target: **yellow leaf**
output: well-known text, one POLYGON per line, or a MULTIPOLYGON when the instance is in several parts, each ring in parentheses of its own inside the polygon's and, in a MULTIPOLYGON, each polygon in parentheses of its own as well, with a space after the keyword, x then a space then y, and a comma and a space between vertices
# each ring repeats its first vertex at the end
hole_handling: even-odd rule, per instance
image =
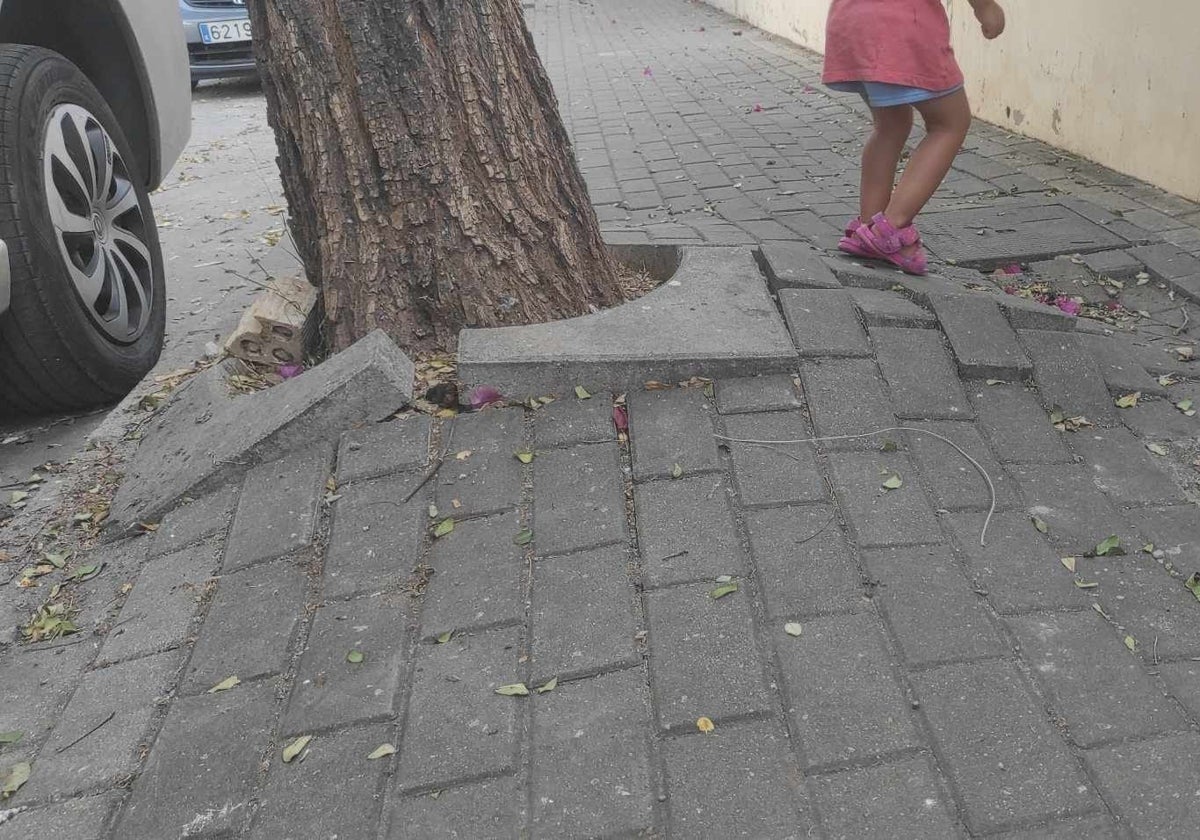
POLYGON ((1077 558, 1073 556, 1069 556, 1067 557, 1063 557, 1060 561, 1065 568, 1075 574, 1077 558))
POLYGON ((208 690, 207 693, 213 694, 231 689, 242 682, 236 675, 228 677, 215 685, 208 690))
POLYGON ((289 763, 300 754, 311 741, 313 736, 309 735, 303 735, 293 740, 289 745, 285 747, 282 753, 282 759, 284 763, 289 763))
POLYGON ((707 717, 700 717, 696 722, 697 729, 701 732, 707 734, 712 732, 715 728, 713 722, 707 717))
POLYGON ((383 743, 367 756, 368 760, 376 760, 396 753, 397 749, 395 746, 389 743, 383 743))

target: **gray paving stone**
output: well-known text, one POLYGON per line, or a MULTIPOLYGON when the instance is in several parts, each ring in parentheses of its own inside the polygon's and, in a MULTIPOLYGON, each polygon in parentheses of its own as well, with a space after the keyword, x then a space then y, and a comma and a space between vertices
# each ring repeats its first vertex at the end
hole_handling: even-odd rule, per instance
POLYGON ((1067 314, 1056 306, 1048 305, 1016 295, 1005 294, 997 297, 996 301, 1015 330, 1026 330, 1060 332, 1074 332, 1077 328, 1077 318, 1067 314))
MULTIPOLYGON (((419 493, 406 503, 405 499, 422 479, 422 473, 412 472, 349 485, 338 490, 339 497, 333 506, 332 526, 324 567, 324 592, 327 597, 341 598, 364 592, 375 592, 409 576, 417 563, 424 529, 431 523, 428 513, 428 496, 419 493)), ((456 516, 461 511, 446 503, 443 511, 439 505, 439 516, 456 516)))
POLYGON ((1126 250, 1111 250, 1089 254, 1082 256, 1083 264, 1094 274, 1099 277, 1105 277, 1121 281, 1132 278, 1143 269, 1143 263, 1126 250))
POLYGON ((692 734, 666 740, 663 747, 673 835, 696 840, 720 840, 772 838, 794 840, 819 836, 812 809, 800 780, 785 731, 774 720, 719 727, 710 735, 692 734))
POLYGON ((433 574, 425 591, 421 616, 423 636, 437 636, 449 630, 458 630, 519 621, 524 615, 522 584, 526 573, 523 550, 512 541, 522 528, 516 511, 495 516, 459 522, 451 533, 434 541, 429 561, 433 574))
POLYGON ((518 629, 510 628, 453 637, 447 644, 424 644, 418 649, 405 733, 398 745, 401 750, 398 779, 404 789, 441 785, 463 777, 473 777, 508 771, 516 760, 516 724, 522 698, 499 697, 493 692, 500 686, 522 682, 518 672, 518 629))
POLYGON ((637 668, 559 685, 554 691, 538 696, 534 702, 532 732, 532 835, 557 838, 586 838, 638 832, 653 827, 651 773, 645 734, 650 715, 646 670, 637 668))
POLYGON ((412 470, 428 463, 431 421, 427 415, 413 414, 388 422, 376 424, 346 432, 341 439, 338 455, 337 480, 341 484, 401 471, 412 470))
POLYGON ((963 390, 956 372, 942 344, 941 336, 935 331, 919 329, 872 328, 871 337, 876 347, 879 364, 891 392, 897 417, 940 419, 964 419, 972 416, 973 410, 963 390))
POLYGON ((1180 579, 1171 576, 1153 559, 1139 552, 1129 556, 1101 557, 1085 561, 1089 579, 1101 584, 1095 591, 1097 603, 1114 619, 1118 627, 1136 640, 1137 651, 1145 661, 1180 659, 1186 657, 1200 657, 1200 622, 1196 622, 1197 601, 1180 579))
POLYGON ((765 411, 798 409, 804 405, 803 401, 797 394, 798 379, 786 374, 777 374, 718 380, 715 384, 715 393, 718 410, 721 414, 732 414, 765 411))
POLYGON ((821 250, 805 243, 775 241, 763 243, 759 251, 759 263, 773 292, 788 288, 839 288, 841 284, 823 260, 821 250))
POLYGON ((116 662, 178 646, 184 640, 208 581, 217 564, 215 548, 209 543, 201 543, 175 553, 155 558, 141 572, 101 650, 98 662, 116 662))
POLYGON ((373 725, 354 729, 328 737, 316 737, 306 746, 303 760, 284 765, 278 754, 271 756, 268 780, 259 797, 259 804, 249 836, 250 840, 299 840, 303 838, 374 837, 379 823, 381 799, 377 791, 388 767, 387 760, 367 760, 367 756, 382 744, 392 742, 394 735, 391 725, 373 725), (336 779, 336 795, 313 795, 317 791, 329 791, 330 781, 336 779))
POLYGON ((833 510, 825 505, 776 508, 747 512, 746 519, 759 583, 768 614, 773 617, 821 614, 862 608, 864 603, 862 579, 833 510))
MULTIPOLYGON (((461 444, 456 438, 452 443, 453 453, 448 456, 436 479, 435 499, 439 510, 452 511, 461 516, 493 513, 516 507, 521 502, 522 482, 522 465, 513 453, 524 446, 519 441, 510 449, 488 448, 459 448, 461 444), (469 453, 459 459, 458 453, 469 453)), ((421 479, 413 477, 410 486, 421 479)))
POLYGON ((613 419, 613 402, 610 394, 598 393, 583 401, 572 394, 555 400, 534 412, 534 437, 537 448, 543 448, 616 440, 616 430, 613 419))
POLYGON ((20 792, 16 804, 21 804, 21 799, 38 799, 53 795, 69 796, 85 790, 105 786, 137 768, 135 749, 141 743, 158 699, 166 694, 178 664, 177 654, 164 653, 89 672, 58 719, 50 737, 42 747, 30 780, 20 792), (106 723, 78 743, 72 743, 107 719, 106 723))
POLYGON ((660 724, 665 728, 675 727, 693 729, 698 718, 705 715, 716 722, 725 717, 769 710, 773 704, 765 688, 763 668, 755 645, 749 593, 744 585, 738 592, 714 600, 709 594, 715 587, 711 583, 656 591, 646 594, 651 674, 660 724))
POLYGON ((955 821, 953 804, 924 758, 913 758, 898 762, 818 777, 815 781, 818 802, 826 835, 831 840, 892 840, 899 837, 921 838, 927 840, 959 838, 960 834, 955 821))
POLYGON ((996 840, 1116 840, 1121 836, 1110 818, 1104 815, 1093 815, 1052 821, 1034 828, 1009 832, 996 836, 996 840))
POLYGON ((454 418, 443 430, 444 446, 451 454, 466 449, 473 451, 511 453, 523 445, 525 413, 522 408, 486 408, 481 411, 461 414, 454 418))
POLYGON ((1049 414, 1039 403, 1034 393, 1019 385, 1000 385, 990 386, 981 381, 973 381, 965 384, 978 416, 979 423, 1001 462, 1038 464, 1072 463, 1072 456, 1063 442, 1064 434, 1055 430, 1049 419, 1049 414))
POLYGON ((863 321, 869 327, 926 328, 935 328, 939 320, 934 314, 910 300, 902 294, 894 291, 876 289, 850 288, 849 294, 863 321))
POLYGON ((244 682, 264 675, 284 672, 288 663, 288 648, 306 606, 307 580, 303 569, 288 561, 281 561, 222 577, 201 629, 183 679, 183 690, 188 693, 204 691, 230 676, 236 675, 244 682))
POLYGON ((1165 553, 1166 559, 1175 563, 1184 562, 1189 558, 1200 557, 1200 510, 1193 504, 1169 505, 1127 511, 1126 516, 1137 530, 1140 537, 1165 553))
POLYGON ((120 794, 113 793, 104 795, 72 799, 60 804, 18 813, 0 826, 0 840, 30 840, 34 838, 69 838, 73 840, 101 840, 104 834, 104 825, 108 816, 120 798, 120 794))
POLYGON ((801 637, 786 636, 780 623, 770 630, 779 659, 785 690, 785 710, 791 718, 790 730, 799 738, 806 769, 844 762, 861 762, 876 756, 921 745, 906 698, 893 673, 893 667, 877 618, 871 613, 814 619, 804 622, 801 637))
POLYGON ((405 608, 388 597, 370 597, 348 602, 330 602, 317 611, 302 655, 288 707, 281 726, 284 735, 305 734, 353 722, 385 719, 395 713, 395 695, 403 672, 407 645, 405 608), (353 650, 364 654, 364 660, 359 663, 348 662, 347 655, 353 650))
POLYGON ((992 831, 1016 820, 1032 820, 1085 809, 1098 804, 1093 791, 1066 747, 1046 719, 1044 712, 1035 704, 1013 664, 999 661, 946 666, 912 676, 920 702, 931 728, 942 763, 948 770, 964 805, 967 825, 974 832, 992 831))
POLYGON ((1133 546, 1133 533, 1104 494, 1096 487, 1091 470, 1087 466, 1021 465, 1009 468, 1028 502, 1027 512, 1046 523, 1050 540, 1058 551, 1068 554, 1084 554, 1095 549, 1097 544, 1113 534, 1120 537, 1122 546, 1133 546))
POLYGON ((1085 262, 1076 262, 1073 255, 1063 255, 1047 260, 1036 261, 1029 264, 1029 271, 1042 281, 1049 283, 1063 291, 1093 283, 1094 279, 1086 264, 1086 260, 1094 256, 1114 253, 1112 250, 1095 254, 1082 255, 1085 262))
POLYGON ((864 288, 880 290, 888 290, 900 282, 904 276, 899 269, 892 268, 884 264, 865 260, 860 260, 838 253, 826 257, 824 261, 826 265, 843 285, 854 288, 864 288))
POLYGON ((1136 247, 1129 250, 1129 254, 1144 264, 1148 272, 1158 280, 1168 281, 1200 274, 1200 259, 1173 245, 1162 243, 1158 244, 1136 247))
MULTIPOLYGON (((814 444, 774 444, 769 447, 729 442, 734 474, 742 503, 748 506, 827 501, 829 497, 816 461, 814 444)), ((770 412, 734 416, 726 420, 726 432, 729 437, 745 440, 804 440, 812 437, 805 415, 799 412, 770 412)))
POLYGON ((624 496, 618 451, 615 443, 602 443, 541 452, 534 460, 534 512, 533 517, 534 547, 540 557, 626 540, 624 496))
POLYGON ((1088 754, 1086 761, 1122 823, 1139 837, 1183 837, 1189 832, 1181 827, 1193 824, 1197 800, 1200 796, 1200 765, 1194 760, 1200 745, 1200 735, 1190 733, 1157 740, 1111 746, 1088 754))
POLYGON ((1079 334, 1079 342, 1094 358, 1109 390, 1113 394, 1122 395, 1133 392, 1139 392, 1146 396, 1165 396, 1166 390, 1138 362, 1131 349, 1116 339, 1104 336, 1079 334))
POLYGON ((525 810, 523 792, 517 780, 511 777, 499 777, 430 793, 399 797, 393 804, 387 840, 417 840, 421 838, 444 838, 456 840, 505 840, 519 836, 523 826, 525 810))
POLYGON ((919 485, 916 472, 909 457, 901 452, 839 453, 830 457, 832 482, 855 541, 861 548, 890 545, 936 543, 942 539, 935 516, 919 485), (893 474, 899 476, 904 484, 899 488, 890 491, 881 485, 893 474))
POLYGON ((325 444, 317 444, 274 462, 257 467, 248 474, 242 489, 237 510, 228 540, 223 571, 233 571, 261 561, 274 559, 306 546, 312 542, 320 502, 323 496, 330 465, 331 450, 325 444))
POLYGON ((1106 425, 1118 422, 1114 405, 1096 362, 1073 335, 1041 331, 1022 330, 1019 334, 1034 363, 1034 378, 1046 403, 1060 406, 1068 416, 1083 415, 1094 423, 1106 425))
POLYGON ((947 548, 932 546, 883 549, 865 552, 862 558, 868 573, 879 584, 874 594, 906 660, 914 666, 1003 655, 1010 649, 1000 637, 981 598, 966 579, 947 548))
POLYGON ((172 706, 145 767, 133 785, 132 793, 116 830, 117 835, 128 840, 159 840, 170 837, 238 830, 249 819, 249 803, 255 792, 259 766, 268 745, 275 706, 274 687, 270 685, 240 686, 227 692, 178 699, 172 706))
MULTIPOLYGON (((802 370, 806 399, 817 435, 826 436, 865 434, 896 425, 889 398, 875 362, 865 359, 845 359, 841 360, 816 360, 803 363, 802 370)), ((822 442, 821 449, 878 449, 882 437, 869 437, 853 440, 822 442)))
POLYGON ((1159 665, 1158 669, 1170 694, 1193 716, 1200 717, 1200 662, 1189 660, 1159 665))
POLYGON ((178 507, 165 516, 154 536, 151 554, 156 555, 172 553, 210 536, 218 534, 224 535, 228 528, 231 515, 237 500, 236 488, 224 488, 178 507))
MULTIPOLYGON (((24 732, 21 743, 27 746, 40 740, 53 726, 60 710, 83 677, 83 671, 95 656, 96 645, 88 643, 66 644, 51 652, 10 647, 0 657, 0 732, 24 732)), ((3 760, 7 766, 7 755, 3 760)))
POLYGON ((532 631, 531 666, 535 681, 541 682, 554 676, 597 671, 633 661, 637 657, 633 638, 637 630, 631 608, 635 594, 628 580, 628 549, 621 544, 539 561, 534 564, 530 618, 532 631))
POLYGON ((718 468, 719 464, 712 426, 712 409, 701 390, 696 388, 635 392, 628 395, 630 418, 634 476, 638 480, 671 476, 677 463, 684 475, 718 468))
POLYGON ((734 520, 730 511, 724 476, 711 474, 675 481, 659 481, 635 485, 634 492, 643 575, 647 586, 652 587, 712 578, 726 574, 740 576, 746 570, 734 520))
POLYGON ((1120 505, 1138 505, 1175 502, 1183 499, 1182 490, 1158 464, 1163 460, 1152 455, 1145 447, 1144 443, 1124 428, 1108 429, 1086 429, 1072 436, 1071 443, 1091 472, 1096 486, 1120 505))
POLYGON ((784 289, 779 292, 779 302, 795 345, 802 357, 869 357, 872 352, 853 302, 847 291, 838 289, 784 289))
POLYGON ((974 582, 984 591, 998 612, 1006 614, 1037 610, 1087 606, 1089 599, 1085 591, 1075 586, 1073 576, 1060 564, 1060 557, 1036 531, 1028 514, 1023 511, 999 512, 989 524, 984 547, 979 543, 985 517, 984 513, 960 513, 946 518, 974 582))
POLYGON ((1036 678, 1046 692, 1051 706, 1076 744, 1085 749, 1103 742, 1186 729, 1188 724, 1146 674, 1139 660, 1132 655, 1104 619, 1093 610, 1075 613, 1047 614, 1011 619, 1009 623, 1036 678))
MULTIPOLYGON (((917 461, 922 479, 939 509, 950 510, 988 509, 993 499, 986 481, 975 467, 944 441, 926 434, 906 432, 911 452, 917 461)), ((1020 504, 1014 483, 996 460, 974 423, 957 421, 910 421, 905 425, 933 433, 952 441, 982 466, 990 478, 995 492, 995 501, 998 508, 1012 507, 1020 504)))
POLYGON ((976 294, 930 294, 930 301, 948 341, 959 371, 965 377, 988 378, 1023 377, 1032 371, 1032 364, 1018 343, 1016 334, 1004 316, 997 302, 984 295, 976 294))
POLYGON ((997 219, 993 208, 923 214, 922 235, 928 247, 944 260, 954 260, 959 264, 990 265, 1030 260, 1066 252, 1084 252, 1110 249, 1125 244, 1120 237, 1062 205, 1038 202, 1030 205, 1007 208, 1003 219, 997 219))
MULTIPOLYGON (((1143 400, 1131 409, 1121 411, 1120 418, 1127 427, 1140 437, 1186 441, 1200 440, 1200 414, 1189 418, 1178 410, 1172 401, 1177 402, 1186 396, 1191 396, 1191 390, 1177 385, 1172 389, 1170 400, 1143 400)), ((1200 388, 1196 388, 1197 395, 1200 395, 1200 388)))

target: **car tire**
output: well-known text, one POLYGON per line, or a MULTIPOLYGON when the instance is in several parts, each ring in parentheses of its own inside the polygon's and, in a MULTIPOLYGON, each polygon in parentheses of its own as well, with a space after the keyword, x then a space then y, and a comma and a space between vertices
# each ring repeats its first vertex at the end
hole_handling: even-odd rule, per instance
POLYGON ((165 328, 165 282, 159 241, 146 187, 137 176, 131 147, 102 96, 76 66, 54 51, 19 45, 1 45, 0 50, 0 166, 7 175, 0 178, 0 234, 8 245, 11 277, 11 307, 0 316, 0 415, 37 414, 86 408, 114 402, 129 392, 159 359, 165 328))

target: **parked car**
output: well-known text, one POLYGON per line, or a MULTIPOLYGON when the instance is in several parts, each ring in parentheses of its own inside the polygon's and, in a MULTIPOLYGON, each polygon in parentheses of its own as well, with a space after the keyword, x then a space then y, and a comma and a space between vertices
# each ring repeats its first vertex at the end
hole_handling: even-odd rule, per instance
POLYGON ((251 75, 257 73, 252 46, 252 34, 245 0, 179 0, 190 63, 191 82, 193 90, 203 79, 233 78, 251 75))
POLYGON ((163 0, 117 0, 81 3, 70 0, 0 0, 0 414, 41 413, 110 403, 123 396, 153 367, 160 355, 165 329, 164 268, 148 193, 158 185, 184 148, 190 133, 188 65, 178 6, 163 0))

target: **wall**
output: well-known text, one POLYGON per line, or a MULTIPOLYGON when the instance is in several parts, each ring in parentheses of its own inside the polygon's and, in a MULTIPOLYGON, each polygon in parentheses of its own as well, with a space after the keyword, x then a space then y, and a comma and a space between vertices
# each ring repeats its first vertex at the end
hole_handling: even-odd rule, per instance
MULTIPOLYGON (((984 41, 967 0, 946 0, 952 20, 953 41, 976 113, 983 119, 1068 150, 1192 199, 1200 200, 1200 1, 1182 0, 1001 0, 1008 15, 1008 30, 998 41, 984 41)), ((710 3, 757 26, 819 52, 824 48, 824 20, 829 0, 706 0, 710 3)))

